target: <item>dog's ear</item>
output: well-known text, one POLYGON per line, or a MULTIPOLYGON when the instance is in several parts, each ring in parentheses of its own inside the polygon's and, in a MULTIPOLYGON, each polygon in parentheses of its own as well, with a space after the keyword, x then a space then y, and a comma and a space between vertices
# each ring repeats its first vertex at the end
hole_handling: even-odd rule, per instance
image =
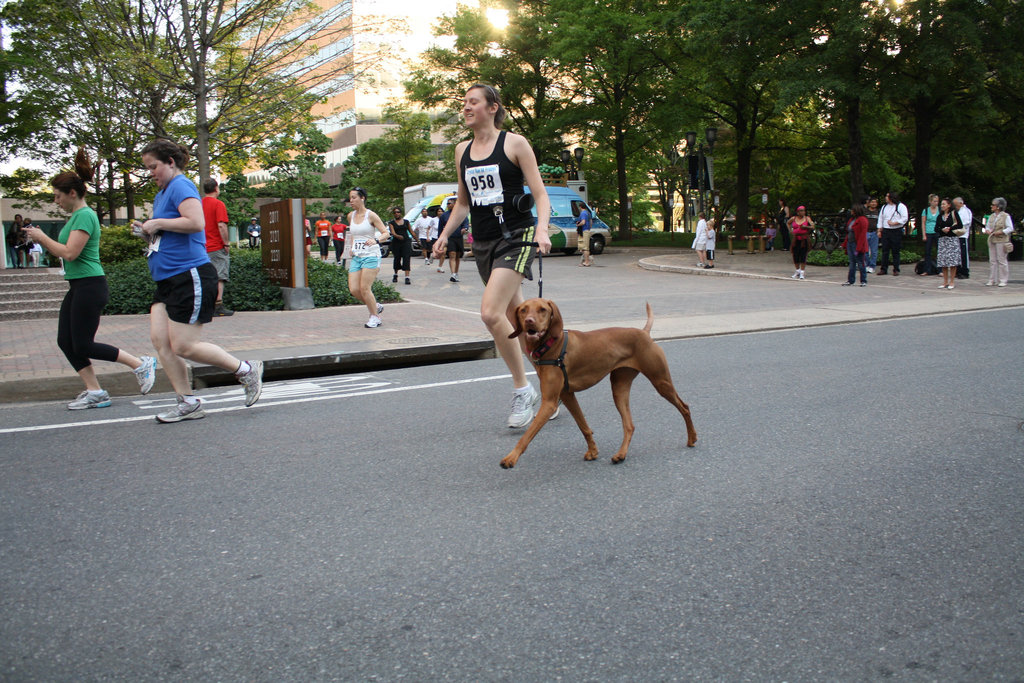
POLYGON ((517 306, 514 313, 514 332, 508 336, 509 339, 513 339, 521 335, 524 330, 523 326, 521 313, 525 304, 525 302, 517 306))
POLYGON ((550 317, 547 329, 547 338, 556 339, 562 335, 564 326, 562 316, 558 307, 553 300, 548 299, 544 301, 551 311, 550 317))

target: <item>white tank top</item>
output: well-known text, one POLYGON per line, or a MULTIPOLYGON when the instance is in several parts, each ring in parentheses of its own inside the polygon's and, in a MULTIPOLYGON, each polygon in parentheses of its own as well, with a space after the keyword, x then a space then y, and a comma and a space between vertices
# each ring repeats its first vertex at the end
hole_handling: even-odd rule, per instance
POLYGON ((377 231, 368 219, 369 211, 365 211, 362 222, 349 224, 348 239, 351 240, 351 248, 353 256, 363 257, 376 256, 380 257, 381 253, 379 244, 371 241, 367 246, 367 241, 374 237, 377 231))

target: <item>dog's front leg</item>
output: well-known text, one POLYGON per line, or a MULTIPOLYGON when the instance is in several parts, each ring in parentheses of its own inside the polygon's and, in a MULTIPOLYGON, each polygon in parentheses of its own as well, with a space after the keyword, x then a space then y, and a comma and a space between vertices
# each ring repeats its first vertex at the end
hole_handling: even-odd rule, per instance
POLYGON ((595 441, 593 437, 593 431, 589 426, 579 405, 574 393, 568 392, 563 392, 561 396, 562 404, 569 410, 586 441, 587 445, 587 450, 584 456, 584 460, 588 461, 595 460, 598 456, 598 449, 595 441))
POLYGON ((529 444, 544 425, 554 414, 557 407, 557 401, 551 401, 545 398, 543 399, 533 420, 523 435, 518 441, 512 450, 500 463, 502 468, 507 469, 514 467, 518 460, 529 444))

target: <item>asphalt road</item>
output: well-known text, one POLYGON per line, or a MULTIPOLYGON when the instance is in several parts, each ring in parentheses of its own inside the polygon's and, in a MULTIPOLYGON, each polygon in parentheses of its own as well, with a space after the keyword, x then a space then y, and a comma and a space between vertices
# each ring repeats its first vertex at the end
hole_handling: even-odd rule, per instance
POLYGON ((198 422, 159 426, 150 417, 167 396, 72 414, 56 403, 0 407, 0 680, 221 680, 226 681, 477 680, 1019 680, 1024 673, 1024 447, 1024 380, 1018 344, 1024 313, 1014 310, 669 342, 664 344, 680 394, 691 406, 700 441, 686 450, 684 423, 641 377, 634 384, 631 404, 638 428, 625 464, 609 464, 622 433, 606 381, 579 397, 602 452, 598 462, 583 462, 584 442, 567 414, 547 425, 512 471, 497 466, 519 435, 505 427, 509 381, 497 359, 269 385, 257 407, 244 409, 238 388, 204 392, 210 416, 198 422))

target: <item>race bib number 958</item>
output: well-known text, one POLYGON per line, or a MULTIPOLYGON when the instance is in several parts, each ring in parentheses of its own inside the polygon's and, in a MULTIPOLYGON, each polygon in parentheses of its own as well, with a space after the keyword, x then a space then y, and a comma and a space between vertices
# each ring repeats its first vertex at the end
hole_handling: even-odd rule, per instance
POLYGON ((470 194, 471 204, 479 206, 485 206, 503 203, 503 188, 499 173, 498 164, 485 166, 472 167, 465 169, 465 181, 470 194))

